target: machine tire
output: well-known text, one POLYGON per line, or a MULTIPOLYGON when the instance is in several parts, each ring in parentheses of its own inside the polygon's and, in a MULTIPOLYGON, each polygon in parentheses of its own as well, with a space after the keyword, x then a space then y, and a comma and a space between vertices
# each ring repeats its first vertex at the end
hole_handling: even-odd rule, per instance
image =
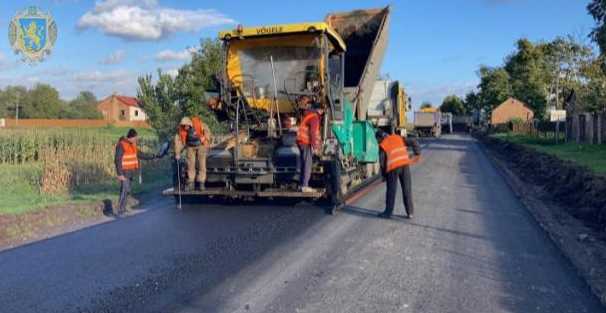
POLYGON ((327 173, 329 173, 327 191, 328 189, 329 194, 327 206, 325 210, 327 214, 334 215, 337 210, 341 208, 344 202, 344 196, 341 191, 341 183, 340 166, 337 160, 331 160, 326 163, 327 173))

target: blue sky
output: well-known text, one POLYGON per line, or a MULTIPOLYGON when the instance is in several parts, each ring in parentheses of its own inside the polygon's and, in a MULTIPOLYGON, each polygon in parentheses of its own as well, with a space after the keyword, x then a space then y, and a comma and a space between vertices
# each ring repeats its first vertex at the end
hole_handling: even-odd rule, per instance
POLYGON ((392 78, 404 81, 416 107, 424 100, 439 104, 443 97, 451 93, 462 95, 476 86, 478 81, 476 72, 480 64, 499 65, 507 54, 513 51, 515 41, 522 36, 535 40, 550 40, 560 35, 573 35, 584 39, 594 25, 585 8, 589 1, 575 0, 518 0, 354 1, 236 1, 102 0, 98 1, 70 0, 33 0, 29 1, 0 1, 0 24, 5 31, 14 14, 28 6, 34 5, 52 14, 58 26, 58 38, 52 54, 43 63, 33 66, 22 64, 11 49, 6 34, 0 36, 0 88, 10 84, 31 86, 38 82, 49 83, 57 88, 65 99, 73 98, 81 90, 92 90, 100 99, 114 92, 136 95, 136 77, 146 73, 155 73, 158 68, 168 71, 174 71, 187 60, 187 48, 197 45, 201 37, 215 37, 219 30, 232 28, 236 24, 257 25, 322 20, 327 12, 392 5, 390 43, 382 70, 392 78))

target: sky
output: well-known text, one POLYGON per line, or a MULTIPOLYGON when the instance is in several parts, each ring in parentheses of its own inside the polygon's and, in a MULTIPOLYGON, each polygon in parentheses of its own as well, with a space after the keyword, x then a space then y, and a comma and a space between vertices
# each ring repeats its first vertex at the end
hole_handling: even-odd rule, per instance
POLYGON ((585 8, 589 1, 579 0, 438 0, 428 1, 412 0, 322 1, 318 0, 294 1, 212 1, 186 0, 180 1, 158 0, 29 0, 29 1, 0 1, 0 25, 6 35, 0 35, 0 88, 10 85, 24 85, 30 87, 38 83, 48 83, 58 89, 62 98, 70 100, 83 90, 91 90, 99 99, 115 93, 136 96, 137 76, 156 73, 159 68, 172 74, 189 59, 188 49, 198 46, 200 38, 215 38, 219 30, 232 29, 238 24, 250 26, 311 21, 320 21, 330 12, 392 5, 389 44, 381 72, 404 83, 415 107, 426 101, 439 105, 444 97, 450 94, 463 95, 476 87, 479 81, 477 71, 480 65, 497 66, 501 64, 505 56, 514 51, 515 41, 523 36, 532 40, 551 40, 558 36, 572 35, 585 41, 594 23, 585 8), (13 52, 8 39, 8 25, 15 14, 29 6, 36 6, 52 15, 58 27, 57 41, 51 55, 37 65, 24 64, 13 52))

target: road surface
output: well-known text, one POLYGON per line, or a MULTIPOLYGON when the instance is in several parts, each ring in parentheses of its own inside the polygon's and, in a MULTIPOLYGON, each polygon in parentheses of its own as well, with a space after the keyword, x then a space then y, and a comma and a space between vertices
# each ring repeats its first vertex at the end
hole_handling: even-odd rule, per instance
MULTIPOLYGON (((159 199, 148 206, 146 212, 132 217, 89 228, 0 253, 0 312, 9 312, 377 312, 605 312, 585 284, 520 203, 474 141, 466 137, 448 136, 429 142, 424 151, 424 163, 413 168, 415 219, 411 221, 398 217, 390 221, 376 218, 384 203, 384 186, 380 186, 334 216, 328 216, 311 204, 247 204, 236 207, 215 204, 181 213, 175 211, 171 199, 159 199)), ((397 213, 402 215, 402 205, 399 199, 397 213)))

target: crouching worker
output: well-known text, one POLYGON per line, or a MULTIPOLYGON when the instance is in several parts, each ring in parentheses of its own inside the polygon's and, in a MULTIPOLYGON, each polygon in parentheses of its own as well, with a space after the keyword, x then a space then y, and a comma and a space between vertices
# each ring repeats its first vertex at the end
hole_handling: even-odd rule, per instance
POLYGON ((406 139, 398 135, 392 134, 388 134, 380 130, 377 134, 380 145, 380 161, 382 174, 387 183, 386 194, 386 204, 385 211, 379 214, 379 217, 386 218, 391 218, 394 210, 395 199, 397 192, 398 179, 402 189, 404 206, 409 219, 413 219, 414 208, 411 189, 412 189, 410 166, 420 160, 420 148, 415 139, 406 139), (412 146, 414 157, 410 158, 408 152, 408 145, 412 146))
POLYGON ((125 137, 121 137, 115 149, 115 165, 117 174, 117 178, 121 184, 120 191, 119 206, 117 214, 118 216, 122 216, 126 213, 127 199, 131 191, 133 177, 139 173, 140 165, 140 160, 152 160, 157 156, 145 154, 138 150, 137 145, 138 134, 135 129, 130 129, 125 137))
POLYGON ((181 121, 174 139, 175 159, 178 163, 184 148, 186 150, 187 164, 187 184, 184 191, 191 191, 195 189, 200 190, 205 190, 206 174, 206 157, 211 138, 209 130, 199 117, 183 117, 181 121), (198 186, 196 187, 196 182, 198 186))

